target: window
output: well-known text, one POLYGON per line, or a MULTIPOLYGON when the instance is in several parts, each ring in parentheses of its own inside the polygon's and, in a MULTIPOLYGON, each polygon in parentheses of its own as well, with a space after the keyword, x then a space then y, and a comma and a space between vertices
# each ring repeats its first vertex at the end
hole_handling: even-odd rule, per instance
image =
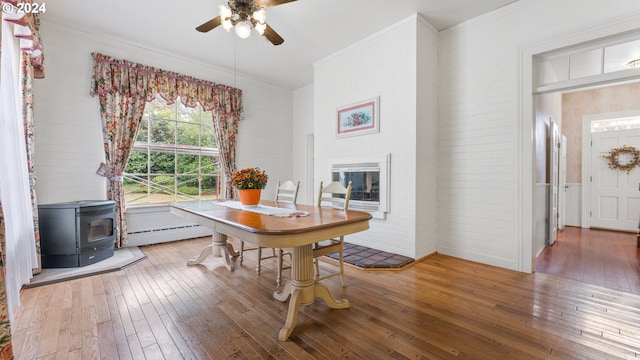
POLYGON ((623 130, 636 129, 640 128, 640 117, 627 117, 623 118, 617 118, 598 120, 591 121, 591 132, 601 132, 623 130))
POLYGON ((219 193, 218 179, 221 174, 218 159, 218 152, 216 143, 211 111, 204 111, 199 105, 195 108, 187 108, 178 100, 170 106, 158 96, 154 101, 147 103, 135 144, 127 164, 123 178, 126 206, 174 202, 181 200, 210 199, 217 198, 219 193))
POLYGON ((640 67, 640 33, 635 31, 631 33, 624 33, 619 36, 605 38, 543 54, 539 54, 534 57, 534 64, 536 76, 535 82, 536 92, 549 92, 564 87, 572 88, 584 82, 593 83, 596 76, 601 81, 610 81, 614 79, 638 75, 640 67))

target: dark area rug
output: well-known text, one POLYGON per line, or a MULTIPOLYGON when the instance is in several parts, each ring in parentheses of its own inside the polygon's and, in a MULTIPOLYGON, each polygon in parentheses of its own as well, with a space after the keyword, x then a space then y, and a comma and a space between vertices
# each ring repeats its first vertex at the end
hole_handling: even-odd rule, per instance
MULTIPOLYGON (((346 243, 344 245, 344 262, 365 269, 394 269, 401 268, 413 262, 414 259, 404 256, 374 249, 363 246, 346 243)), ((339 253, 326 255, 331 258, 338 260, 339 258, 339 253)))

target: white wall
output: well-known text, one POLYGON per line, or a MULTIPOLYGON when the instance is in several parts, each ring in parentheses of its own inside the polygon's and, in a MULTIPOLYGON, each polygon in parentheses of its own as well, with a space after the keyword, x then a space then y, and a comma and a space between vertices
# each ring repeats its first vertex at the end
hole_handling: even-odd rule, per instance
MULTIPOLYGON (((520 124, 520 84, 519 51, 528 46, 559 37, 588 32, 595 27, 608 26, 614 19, 640 14, 640 3, 632 0, 601 1, 597 0, 521 0, 493 12, 441 32, 439 50, 440 85, 438 106, 440 114, 438 153, 440 159, 438 173, 438 206, 440 210, 438 222, 438 252, 466 259, 507 268, 528 271, 524 265, 522 246, 531 246, 521 229, 525 228, 522 219, 529 217, 533 223, 535 206, 532 202, 534 177, 520 178, 527 173, 520 168, 521 150, 525 154, 532 150, 519 148, 532 146, 531 140, 520 143, 520 139, 528 138, 528 123, 520 124), (525 183, 531 184, 531 194, 523 194, 520 186, 525 183)), ((532 159, 525 159, 522 167, 533 168, 532 159)), ((534 114, 524 114, 527 123, 534 114)))
MULTIPOLYGON (((97 167, 104 160, 98 99, 89 95, 92 62, 91 53, 98 52, 159 68, 234 86, 234 75, 230 72, 128 44, 122 40, 87 33, 44 22, 40 30, 46 49, 46 78, 34 83, 36 101, 35 114, 36 148, 35 165, 38 179, 36 188, 40 203, 87 199, 105 199, 105 179, 95 174, 97 167)), ((289 90, 278 88, 239 76, 236 86, 244 92, 245 120, 240 123, 237 153, 238 167, 259 166, 267 171, 271 179, 291 178, 291 140, 292 94, 289 90)), ((265 197, 272 198, 275 181, 267 186, 265 197)))
POLYGON ((297 89, 293 92, 292 144, 293 168, 293 181, 300 181, 300 187, 298 197, 298 203, 312 205, 315 203, 316 189, 313 185, 313 123, 314 113, 313 103, 314 99, 313 84, 310 84, 301 88, 297 89))
POLYGON ((418 179, 416 187, 416 232, 415 253, 417 258, 436 252, 437 248, 436 234, 439 211, 437 205, 437 175, 434 171, 438 164, 437 148, 438 138, 438 110, 437 105, 438 79, 438 52, 436 51, 438 44, 438 33, 425 21, 418 17, 417 28, 417 40, 416 109, 416 179, 418 179))
POLYGON ((436 48, 437 34, 423 19, 415 15, 314 64, 314 86, 315 186, 319 186, 319 181, 329 182, 331 160, 373 154, 378 155, 391 154, 390 209, 385 220, 377 219, 372 220, 368 231, 348 236, 345 241, 411 257, 419 258, 435 251, 435 174, 432 170, 435 163, 435 152, 431 152, 432 144, 417 145, 419 132, 424 136, 422 140, 435 142, 435 132, 431 130, 435 121, 436 48), (337 139, 335 135, 336 108, 377 96, 380 100, 380 133, 337 139), (418 200, 416 186, 425 186, 419 191, 425 198, 418 200), (417 215, 425 216, 426 222, 418 224, 417 215), (424 103, 418 106, 418 94, 424 103), (421 177, 417 182, 418 166, 421 177), (422 69, 418 72, 418 60, 422 69))
POLYGON ((566 211, 565 215, 566 217, 565 221, 567 226, 581 227, 582 225, 581 215, 582 215, 582 183, 567 183, 566 196, 566 211))

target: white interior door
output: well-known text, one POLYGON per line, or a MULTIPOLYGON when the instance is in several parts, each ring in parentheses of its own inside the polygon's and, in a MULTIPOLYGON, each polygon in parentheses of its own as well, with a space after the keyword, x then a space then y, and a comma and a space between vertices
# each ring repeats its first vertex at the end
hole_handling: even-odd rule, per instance
POLYGON ((556 123, 550 120, 550 128, 549 151, 550 159, 549 163, 550 185, 549 214, 549 244, 554 244, 556 239, 558 226, 558 211, 559 163, 559 158, 560 136, 558 127, 556 123))
MULTIPOLYGON (((608 160, 602 157, 609 154, 610 150, 625 145, 640 148, 640 130, 624 130, 622 131, 600 132, 592 133, 591 162, 591 226, 594 227, 625 231, 637 231, 640 214, 640 168, 635 168, 628 174, 624 171, 608 168, 608 160)), ((619 156, 620 163, 626 163, 630 160, 628 154, 623 154, 619 156)))

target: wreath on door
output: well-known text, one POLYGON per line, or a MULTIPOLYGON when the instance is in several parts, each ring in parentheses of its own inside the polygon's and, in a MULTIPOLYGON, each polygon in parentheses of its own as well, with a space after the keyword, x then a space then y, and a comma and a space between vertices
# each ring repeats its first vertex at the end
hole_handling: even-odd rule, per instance
POLYGON ((611 169, 616 170, 626 171, 628 175, 635 167, 640 165, 640 150, 632 146, 623 145, 623 146, 618 148, 614 148, 610 150, 609 155, 601 156, 609 161, 608 167, 611 169), (620 155, 627 154, 632 156, 631 160, 625 163, 620 163, 620 155))

